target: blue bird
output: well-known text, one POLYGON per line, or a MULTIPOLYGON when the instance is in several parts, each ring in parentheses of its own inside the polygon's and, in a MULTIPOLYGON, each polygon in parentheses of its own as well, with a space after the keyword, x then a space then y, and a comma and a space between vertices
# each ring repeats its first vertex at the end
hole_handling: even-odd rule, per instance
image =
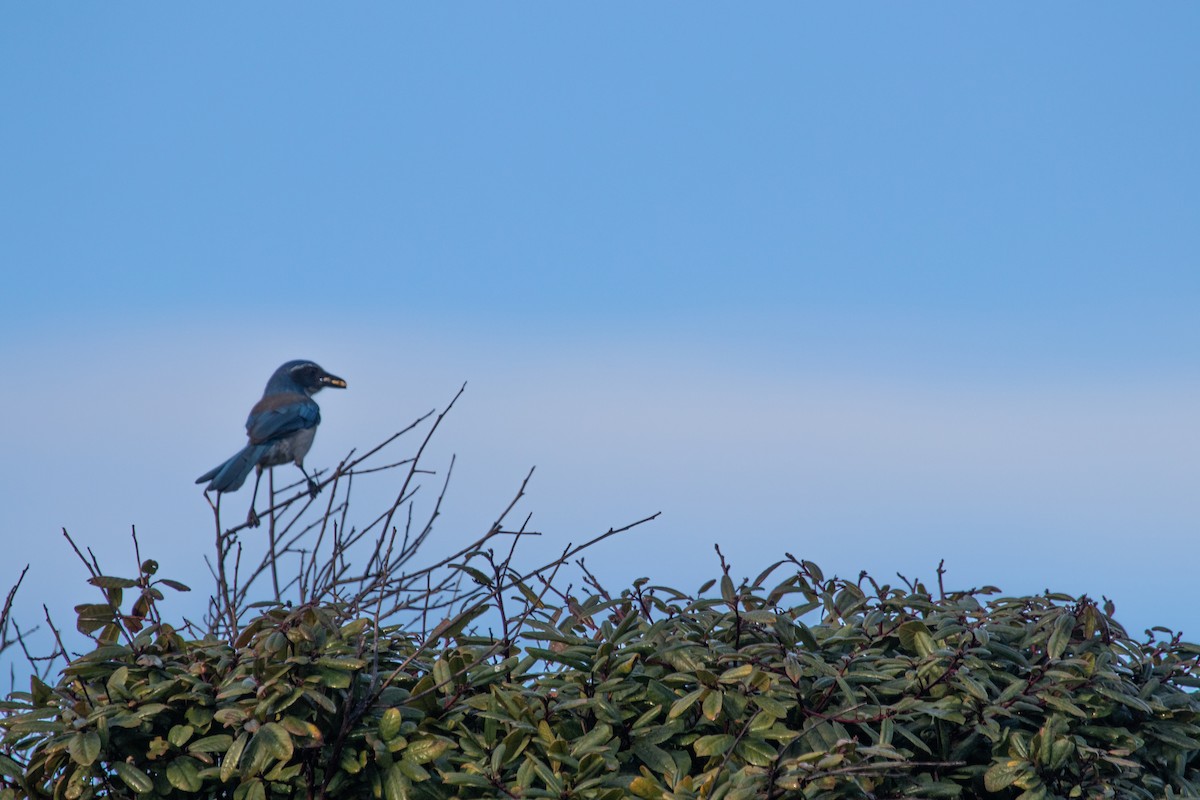
POLYGON ((263 469, 291 462, 295 463, 305 476, 310 495, 314 498, 320 489, 304 469, 303 459, 311 447, 320 418, 319 406, 310 398, 324 387, 347 388, 343 379, 330 374, 314 362, 306 360, 292 360, 280 366, 269 379, 262 397, 252 408, 246 422, 249 443, 231 458, 198 478, 195 483, 210 482, 204 490, 225 493, 239 490, 252 468, 257 470, 255 488, 247 521, 250 526, 258 526, 259 520, 254 508, 263 469))

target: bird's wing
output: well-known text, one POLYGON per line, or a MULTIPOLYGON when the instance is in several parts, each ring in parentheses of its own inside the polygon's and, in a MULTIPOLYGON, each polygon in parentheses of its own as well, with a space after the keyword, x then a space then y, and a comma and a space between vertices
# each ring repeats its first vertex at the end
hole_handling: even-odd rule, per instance
POLYGON ((252 409, 246 423, 247 431, 251 444, 260 444, 278 439, 292 433, 318 425, 320 421, 320 414, 318 405, 306 395, 299 393, 286 392, 264 396, 252 409))

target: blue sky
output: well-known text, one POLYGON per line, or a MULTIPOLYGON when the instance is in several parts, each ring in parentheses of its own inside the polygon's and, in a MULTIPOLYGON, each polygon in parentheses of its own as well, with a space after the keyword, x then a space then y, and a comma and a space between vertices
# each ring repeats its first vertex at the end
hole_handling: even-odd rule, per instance
POLYGON ((1197 558, 1200 253, 1200 55, 1194 45, 1200 6, 765 5, 328 5, 269 3, 248 5, 9 5, 0 11, 0 352, 13 374, 4 394, 0 446, 9 573, 33 561, 24 614, 34 614, 55 577, 79 572, 57 530, 120 553, 132 523, 168 573, 203 584, 199 558, 210 549, 208 510, 191 480, 240 446, 242 419, 274 366, 310 356, 350 381, 349 392, 321 396, 325 420, 308 463, 325 467, 471 385, 435 456, 460 455, 443 532, 447 545, 487 526, 532 464, 539 466, 526 507, 547 534, 545 550, 662 509, 661 520, 591 556, 614 585, 644 574, 687 589, 715 572, 714 541, 750 575, 788 549, 843 574, 930 574, 943 557, 957 585, 997 584, 1014 593, 1051 588, 1113 597, 1131 629, 1160 623, 1198 634, 1191 587, 1197 558))

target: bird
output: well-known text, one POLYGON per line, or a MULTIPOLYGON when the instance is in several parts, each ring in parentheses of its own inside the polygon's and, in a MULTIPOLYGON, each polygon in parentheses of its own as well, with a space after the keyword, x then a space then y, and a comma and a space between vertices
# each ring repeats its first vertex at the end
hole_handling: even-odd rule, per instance
POLYGON ((228 493, 239 489, 252 469, 256 469, 256 481, 247 521, 248 526, 255 527, 260 523, 254 508, 263 469, 293 462, 305 476, 310 496, 315 498, 320 488, 303 466, 303 459, 311 447, 320 418, 320 409, 311 397, 324 387, 347 388, 346 380, 329 373, 311 360, 292 360, 281 365, 270 377, 261 398, 252 408, 246 422, 249 443, 237 453, 196 480, 197 484, 209 481, 204 492, 228 493))

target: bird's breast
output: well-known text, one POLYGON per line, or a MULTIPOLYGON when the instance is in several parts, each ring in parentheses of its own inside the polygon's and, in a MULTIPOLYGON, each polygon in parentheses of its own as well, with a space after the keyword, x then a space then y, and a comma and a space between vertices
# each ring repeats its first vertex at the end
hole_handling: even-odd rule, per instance
POLYGON ((260 460, 259 464, 264 467, 268 467, 292 462, 301 463, 311 447, 315 436, 316 427, 301 430, 277 440, 260 460))

